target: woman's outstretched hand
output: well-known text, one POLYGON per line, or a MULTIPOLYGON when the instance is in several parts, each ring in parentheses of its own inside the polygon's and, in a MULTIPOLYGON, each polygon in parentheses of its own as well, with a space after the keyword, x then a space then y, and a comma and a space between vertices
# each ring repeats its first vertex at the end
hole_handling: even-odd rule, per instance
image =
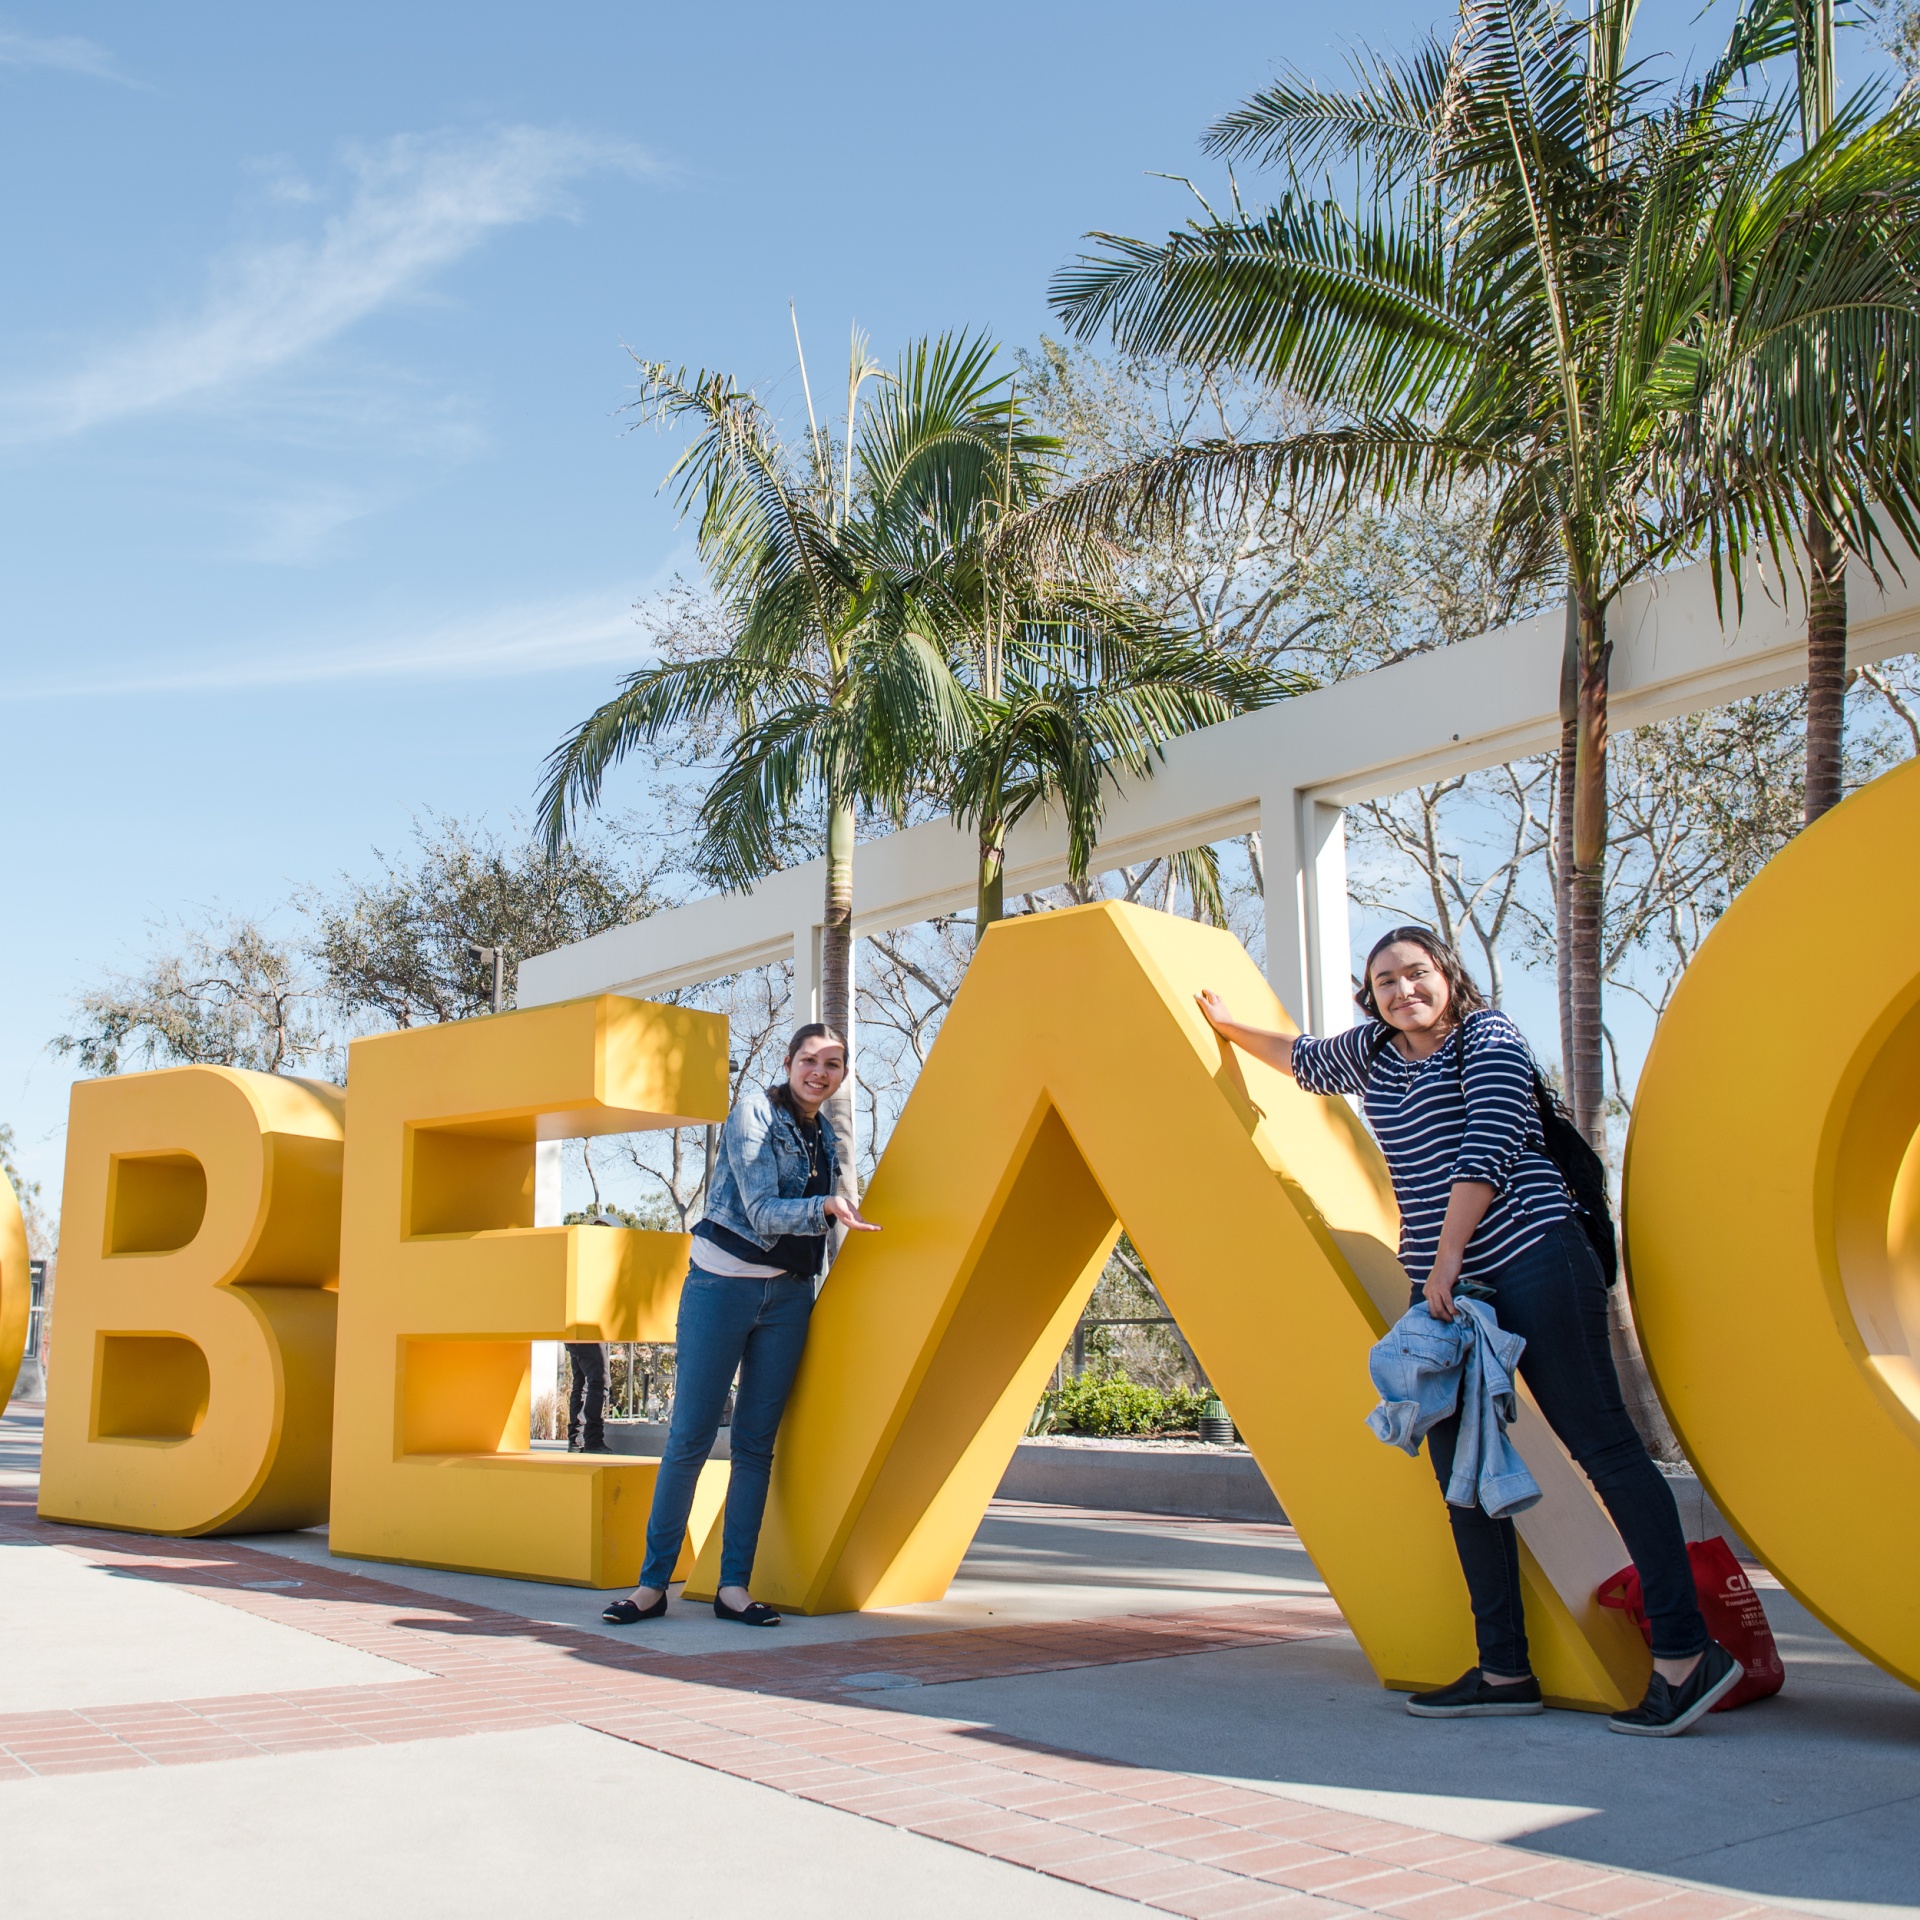
POLYGON ((828 1220, 836 1221, 851 1231, 881 1231, 880 1226, 865 1219, 855 1204, 837 1196, 831 1196, 825 1200, 824 1211, 828 1220))
POLYGON ((1223 999, 1212 989, 1203 989, 1196 996, 1196 1000, 1204 1016, 1218 1032, 1236 1024, 1223 999))
POLYGON ((1250 1027, 1236 1020, 1219 994, 1210 988, 1196 992, 1195 999, 1202 1013, 1219 1036, 1233 1046, 1289 1075, 1293 1072, 1292 1059, 1295 1034, 1250 1027))

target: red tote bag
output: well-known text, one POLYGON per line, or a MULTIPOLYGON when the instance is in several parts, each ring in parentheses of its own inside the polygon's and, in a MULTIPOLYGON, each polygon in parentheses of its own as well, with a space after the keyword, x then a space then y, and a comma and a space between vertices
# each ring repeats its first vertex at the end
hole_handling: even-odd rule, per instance
MULTIPOLYGON (((1689 1544, 1688 1550, 1699 1602, 1710 1635, 1740 1661, 1746 1677, 1712 1709, 1725 1712, 1781 1690, 1786 1675, 1762 1603, 1724 1536, 1689 1544)), ((1626 1612, 1651 1644, 1651 1625, 1644 1608, 1638 1573, 1631 1565, 1601 1584, 1596 1595, 1602 1606, 1626 1612)))

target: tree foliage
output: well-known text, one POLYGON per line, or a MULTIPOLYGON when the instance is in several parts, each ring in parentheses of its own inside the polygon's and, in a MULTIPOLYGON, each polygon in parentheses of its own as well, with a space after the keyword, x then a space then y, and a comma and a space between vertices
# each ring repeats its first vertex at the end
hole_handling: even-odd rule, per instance
POLYGON ((278 934, 267 920, 213 913, 198 924, 164 923, 153 931, 146 959, 134 970, 114 972, 75 999, 73 1028, 50 1043, 54 1054, 73 1058, 84 1073, 110 1075, 141 1066, 212 1064, 269 1072, 343 1077, 345 1044, 352 1034, 468 1017, 490 1010, 491 971, 472 954, 475 944, 505 949, 509 1002, 520 960, 645 916, 659 906, 660 853, 643 863, 638 830, 618 822, 570 844, 555 856, 525 831, 503 837, 466 823, 432 818, 417 824, 411 854, 380 860, 377 878, 340 880, 332 890, 302 888, 286 910, 306 923, 303 931, 278 934))
POLYGON ((1565 803, 1565 1015, 1571 1099, 1584 1127, 1597 1135, 1601 1091, 1600 924, 1607 828, 1607 612, 1625 586, 1650 569, 1703 548, 1738 602, 1742 560, 1757 545, 1785 549, 1810 502, 1853 551, 1916 532, 1912 424, 1920 324, 1913 267, 1920 256, 1920 111, 1855 99, 1800 153, 1800 101, 1737 96, 1737 80, 1795 24, 1794 0, 1764 0, 1741 18, 1728 56, 1698 80, 1663 89, 1630 54, 1634 0, 1599 0, 1581 17, 1548 0, 1466 0, 1459 35, 1401 59, 1363 58, 1343 91, 1289 70, 1212 128, 1210 150, 1279 175, 1271 205, 1203 216, 1157 243, 1113 235, 1055 279, 1054 305, 1080 337, 1108 333, 1122 350, 1283 385, 1325 416, 1274 440, 1188 444, 1080 483, 1035 530, 1035 538, 1138 520, 1171 526, 1268 500, 1330 525, 1358 502, 1390 508, 1483 488, 1494 564, 1512 581, 1563 580, 1575 617, 1565 803))
POLYGON ((85 1074, 112 1075, 139 1066, 210 1064, 274 1073, 292 1073, 325 1063, 331 1047, 320 989, 296 948, 245 916, 224 916, 197 927, 159 930, 147 962, 133 972, 116 972, 75 1000, 76 1028, 50 1043, 55 1055, 74 1057, 85 1074))
MULTIPOLYGON (((756 394, 724 375, 643 362, 642 415, 693 434, 667 477, 685 509, 697 513, 699 552, 729 632, 724 651, 697 651, 640 668, 550 754, 539 806, 548 845, 559 846, 575 817, 597 806, 607 772, 630 753, 689 729, 720 729, 720 762, 701 804, 699 863, 730 887, 743 887, 777 866, 798 817, 817 809, 825 831, 819 1016, 843 1033, 851 1030, 853 869, 860 809, 899 818, 960 735, 965 696, 942 649, 910 615, 920 563, 991 475, 1002 443, 1033 451, 987 339, 953 334, 912 344, 886 378, 856 333, 850 346, 845 413, 823 430, 808 395, 809 432, 794 445, 756 394)), ((836 1127, 853 1137, 852 1078, 829 1105, 836 1127)))
POLYGON ((1903 70, 1909 82, 1920 76, 1920 0, 1896 0, 1880 14, 1881 42, 1903 70))
POLYGON ((645 917, 659 908, 658 861, 649 867, 641 855, 642 835, 629 823, 619 821, 552 849, 526 832, 503 838, 461 823, 431 817, 416 824, 413 849, 400 857, 377 856, 381 869, 373 879, 342 879, 330 893, 310 892, 301 899, 312 929, 305 949, 318 970, 326 1000, 341 1021, 360 1028, 402 1027, 463 1018, 489 1011, 492 971, 474 956, 475 947, 504 948, 508 1004, 512 1003, 520 960, 645 917))

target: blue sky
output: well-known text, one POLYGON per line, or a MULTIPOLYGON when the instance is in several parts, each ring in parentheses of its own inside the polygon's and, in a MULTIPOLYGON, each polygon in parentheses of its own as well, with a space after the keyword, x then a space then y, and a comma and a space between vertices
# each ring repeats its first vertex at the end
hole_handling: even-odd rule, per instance
MULTIPOLYGON (((13 934, 0 961, 0 1118, 16 1125, 27 1171, 57 1189, 68 1069, 44 1051, 78 989, 140 955, 150 920, 216 906, 256 912, 400 844, 420 809, 504 821, 528 805, 543 754, 637 656, 631 604, 688 562, 686 537, 657 491, 667 448, 622 426, 633 377, 624 349, 723 368, 794 397, 787 301, 795 301, 815 359, 837 358, 856 319, 886 359, 913 333, 972 324, 1024 345, 1046 324, 1045 284, 1090 225, 1152 233, 1185 216, 1181 192, 1148 172, 1194 168, 1198 130, 1286 59, 1335 71, 1343 38, 1403 44, 1440 14, 1403 0, 1323 5, 985 0, 965 9, 731 4, 333 5, 67 4, 0 13, 0 540, 13 934)), ((1694 37, 1693 6, 1649 6, 1646 39, 1694 37)))

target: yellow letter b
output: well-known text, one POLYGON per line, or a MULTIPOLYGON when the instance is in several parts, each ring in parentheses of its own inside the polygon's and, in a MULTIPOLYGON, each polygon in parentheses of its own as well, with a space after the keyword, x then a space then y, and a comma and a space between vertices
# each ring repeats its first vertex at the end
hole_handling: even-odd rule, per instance
POLYGON ((342 1135, 342 1094, 331 1086, 253 1072, 201 1065, 76 1084, 71 1099, 61 1250, 39 1511, 47 1518, 174 1535, 303 1528, 327 1518, 342 1135))

